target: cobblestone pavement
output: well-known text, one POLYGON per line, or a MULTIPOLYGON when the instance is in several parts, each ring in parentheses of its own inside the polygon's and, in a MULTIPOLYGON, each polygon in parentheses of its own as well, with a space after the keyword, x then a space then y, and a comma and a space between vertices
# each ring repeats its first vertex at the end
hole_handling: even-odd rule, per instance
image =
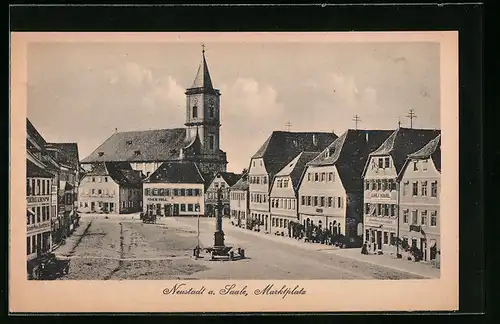
MULTIPOLYGON (((289 244, 282 241, 260 237, 229 225, 224 226, 226 245, 245 248, 246 259, 231 261, 209 261, 209 256, 202 254, 203 258, 197 260, 192 257, 192 250, 198 243, 196 218, 164 218, 157 224, 144 224, 140 222, 137 215, 107 215, 84 215, 80 221, 80 225, 72 236, 68 238, 66 244, 59 247, 55 252, 60 258, 70 258, 70 267, 69 274, 59 279, 64 280, 145 280, 234 279, 414 279, 423 277, 401 271, 315 250, 304 246, 289 244)), ((213 244, 215 224, 214 219, 200 219, 200 245, 205 248, 213 244)))

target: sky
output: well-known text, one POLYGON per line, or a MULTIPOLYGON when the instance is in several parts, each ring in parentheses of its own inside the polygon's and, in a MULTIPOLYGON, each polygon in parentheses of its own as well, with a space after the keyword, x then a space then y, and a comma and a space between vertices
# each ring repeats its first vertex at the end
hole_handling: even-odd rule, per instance
MULTIPOLYGON (((402 127, 409 127, 408 110, 413 109, 417 117, 413 121, 413 128, 440 128, 440 58, 439 43, 338 43, 246 43, 242 41, 238 43, 205 43, 206 57, 214 87, 221 90, 221 149, 227 152, 228 171, 239 172, 248 165, 251 157, 274 130, 288 130, 287 123, 291 124, 290 131, 326 131, 340 135, 348 129, 356 128, 353 118, 357 114, 361 120, 358 124, 358 129, 396 129, 400 119, 402 127)), ((50 142, 78 142, 80 159, 85 158, 116 131, 127 131, 184 127, 186 108, 185 90, 191 86, 201 60, 201 45, 197 43, 121 43, 42 42, 28 44, 28 71, 27 116, 45 139, 50 142)))

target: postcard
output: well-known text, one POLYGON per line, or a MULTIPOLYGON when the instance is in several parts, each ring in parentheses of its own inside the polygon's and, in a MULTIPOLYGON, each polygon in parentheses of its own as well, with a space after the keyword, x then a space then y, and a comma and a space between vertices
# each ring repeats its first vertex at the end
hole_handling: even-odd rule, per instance
POLYGON ((458 305, 458 32, 192 33, 39 33, 15 32, 11 34, 10 297, 10 312, 327 312, 456 310, 458 305))

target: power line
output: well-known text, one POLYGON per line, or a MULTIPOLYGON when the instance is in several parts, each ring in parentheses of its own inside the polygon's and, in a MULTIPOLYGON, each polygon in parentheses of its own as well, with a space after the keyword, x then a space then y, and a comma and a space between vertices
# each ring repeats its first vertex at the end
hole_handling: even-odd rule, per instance
POLYGON ((284 125, 287 127, 287 131, 290 132, 292 125, 290 121, 289 121, 284 125))
POLYGON ((358 122, 362 121, 361 120, 360 117, 356 114, 353 118, 352 120, 355 122, 355 128, 357 131, 358 126, 358 122))
POLYGON ((414 127, 413 126, 413 119, 418 117, 415 114, 413 109, 410 109, 409 111, 409 115, 405 116, 408 117, 410 120, 410 128, 414 127))

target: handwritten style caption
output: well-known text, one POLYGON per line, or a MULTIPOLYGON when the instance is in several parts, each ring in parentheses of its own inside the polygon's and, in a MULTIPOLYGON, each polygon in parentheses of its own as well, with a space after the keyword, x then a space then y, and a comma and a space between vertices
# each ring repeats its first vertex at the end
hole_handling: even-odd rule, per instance
MULTIPOLYGON (((250 294, 249 289, 247 285, 242 286, 238 286, 235 284, 228 284, 217 291, 217 289, 209 289, 207 290, 205 286, 197 287, 190 287, 184 283, 177 283, 172 287, 163 289, 163 295, 206 295, 241 296, 249 296, 250 294)), ((306 290, 298 285, 294 287, 288 287, 287 285, 283 285, 280 287, 273 284, 269 284, 264 287, 255 289, 252 291, 253 295, 266 295, 279 296, 284 299, 289 296, 300 295, 306 295, 306 290)))

